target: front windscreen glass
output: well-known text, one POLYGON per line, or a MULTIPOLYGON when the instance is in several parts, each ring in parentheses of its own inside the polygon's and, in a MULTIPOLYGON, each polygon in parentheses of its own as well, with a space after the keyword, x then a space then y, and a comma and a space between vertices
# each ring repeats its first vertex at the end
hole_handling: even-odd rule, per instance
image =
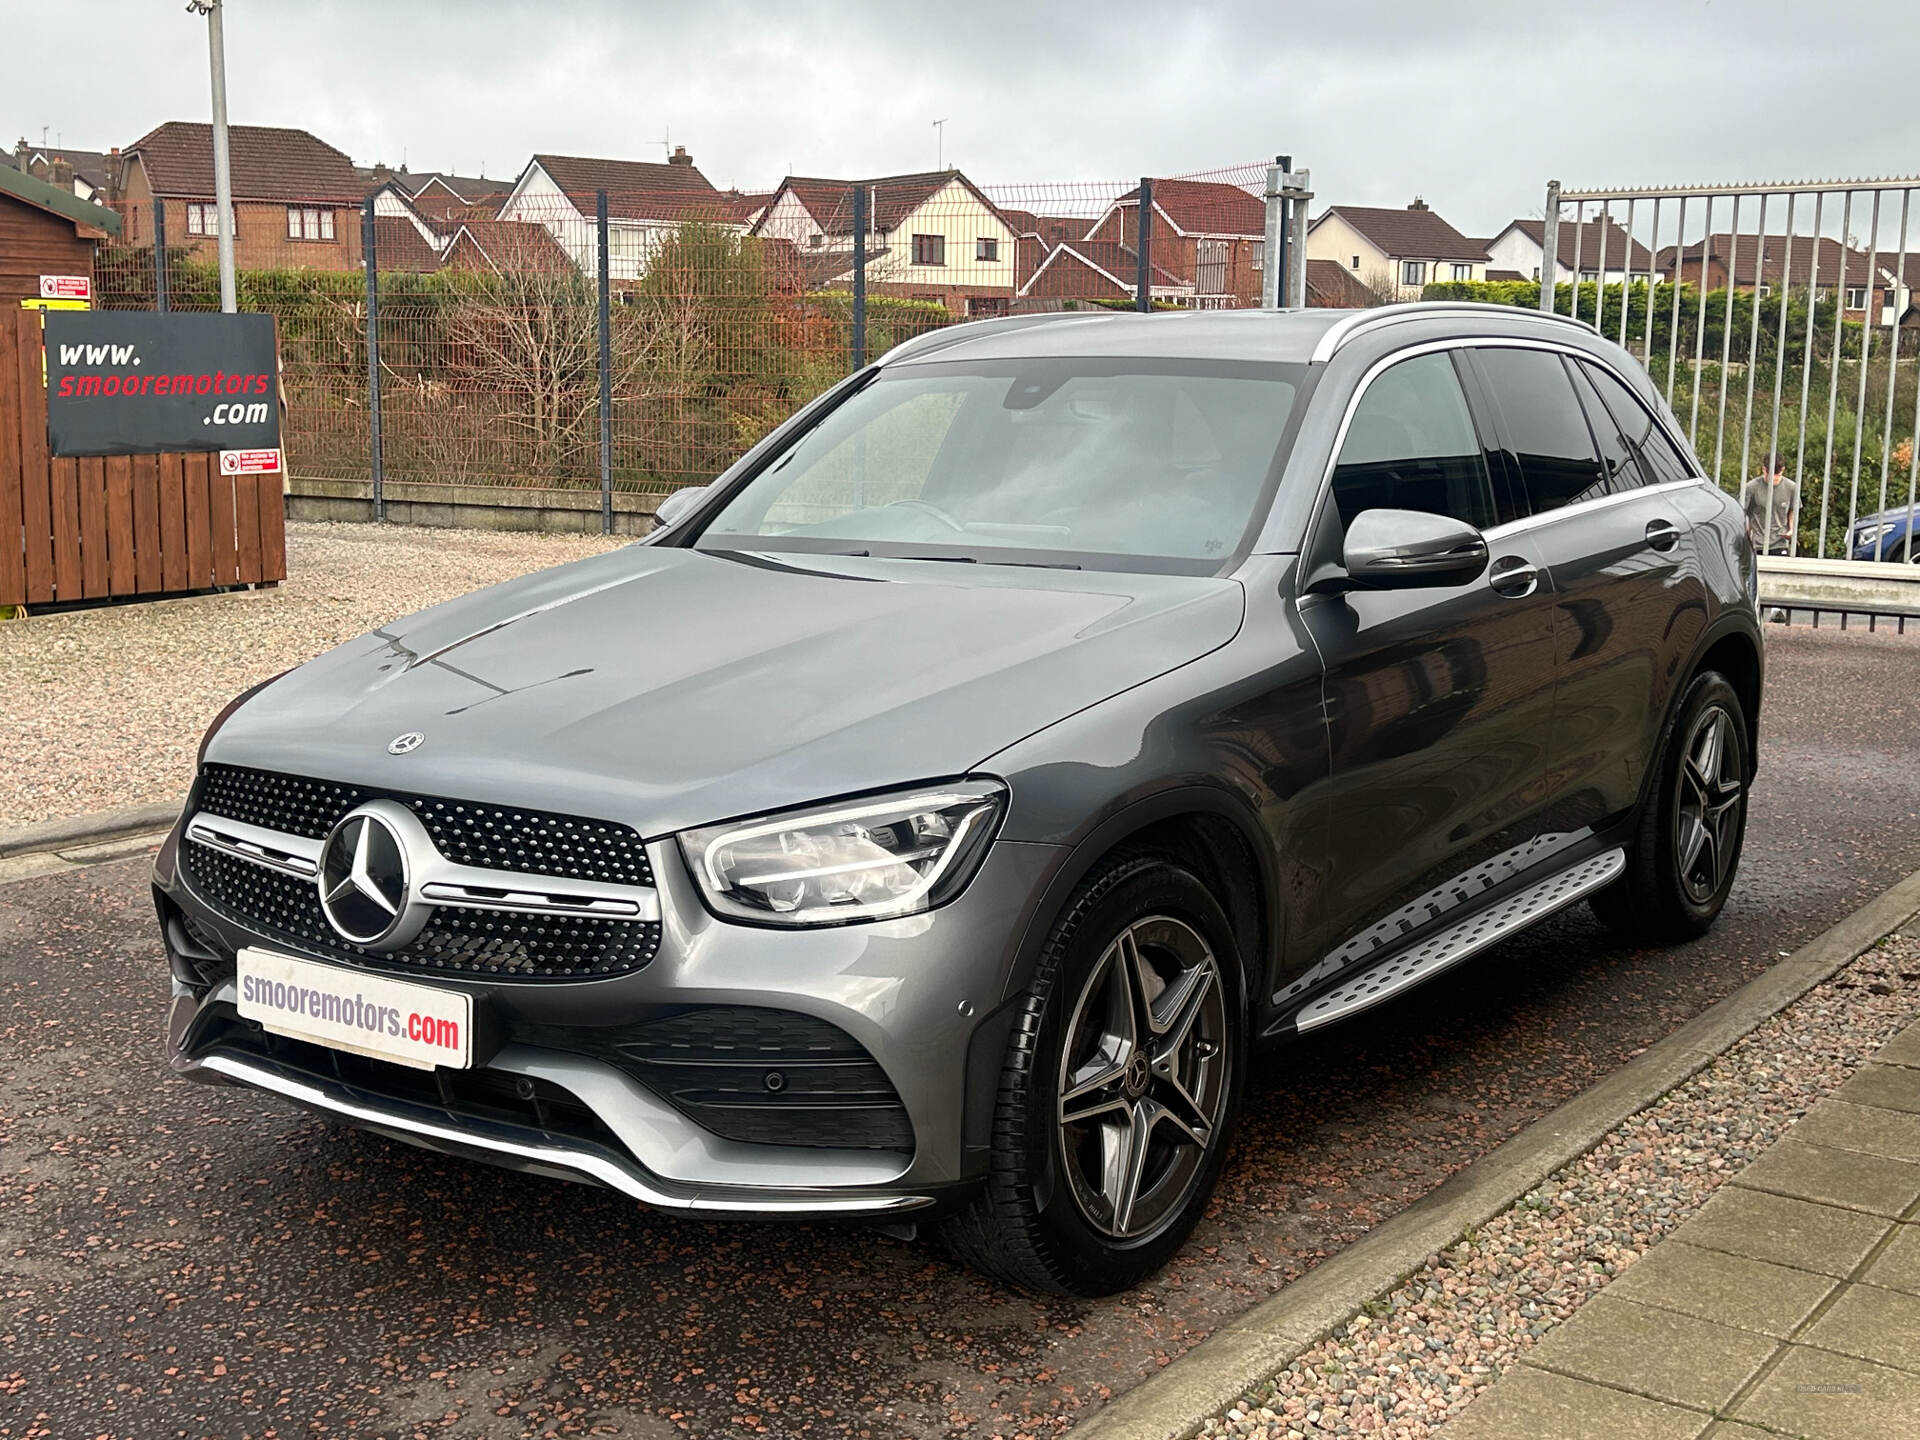
POLYGON ((1303 367, 1283 364, 1052 359, 996 363, 904 365, 879 377, 845 401, 760 472, 704 527, 700 548, 787 550, 1011 563, 1212 571, 1234 552, 1264 508, 1303 367))

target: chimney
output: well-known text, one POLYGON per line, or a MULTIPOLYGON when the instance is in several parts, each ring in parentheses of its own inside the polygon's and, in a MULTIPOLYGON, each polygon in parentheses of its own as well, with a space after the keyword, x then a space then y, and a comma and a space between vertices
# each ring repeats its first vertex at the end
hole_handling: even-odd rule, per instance
POLYGON ((1411 211, 1426 211, 1430 208, 1421 196, 1416 195, 1413 200, 1407 208, 1411 211))
POLYGON ((55 156, 51 162, 49 178, 54 185, 63 188, 70 188, 74 177, 72 164, 61 156, 55 156))
POLYGON ((692 167, 694 161, 683 146, 675 145, 672 153, 667 162, 672 165, 687 167, 692 167))

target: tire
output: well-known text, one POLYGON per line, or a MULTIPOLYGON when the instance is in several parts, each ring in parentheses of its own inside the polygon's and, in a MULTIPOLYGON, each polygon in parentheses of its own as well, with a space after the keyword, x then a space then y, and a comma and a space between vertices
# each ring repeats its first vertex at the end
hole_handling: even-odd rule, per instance
POLYGON ((987 1180, 978 1198, 943 1224, 943 1239, 957 1259, 1028 1290, 1093 1298, 1127 1289, 1157 1270, 1180 1247, 1203 1211, 1224 1161, 1241 1100, 1247 1042, 1242 962, 1224 910, 1194 873, 1163 857, 1135 856, 1111 861, 1081 885, 1048 939, 1016 1021, 999 1082, 987 1180))
POLYGON ((1746 719, 1740 697, 1723 674, 1705 670, 1692 680, 1664 738, 1653 786, 1643 800, 1622 878, 1592 898, 1593 913, 1608 927, 1631 939, 1678 942, 1705 934, 1719 914, 1736 878, 1747 815, 1750 765, 1746 719))

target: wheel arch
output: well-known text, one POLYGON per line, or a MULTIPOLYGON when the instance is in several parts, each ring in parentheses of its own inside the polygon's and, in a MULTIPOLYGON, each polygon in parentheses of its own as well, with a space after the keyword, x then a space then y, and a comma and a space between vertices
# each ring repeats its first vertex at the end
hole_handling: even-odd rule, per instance
POLYGON ((1746 728, 1748 783, 1757 774, 1759 721, 1764 673, 1763 653, 1760 638, 1732 617, 1704 635, 1682 685, 1677 687, 1669 707, 1668 720, 1662 731, 1663 739, 1692 681, 1704 671, 1713 670, 1725 675, 1740 699, 1746 728))
POLYGON ((1285 934, 1277 903, 1277 866, 1260 825, 1242 801, 1215 787, 1194 784, 1135 801, 1097 823, 1075 841, 1030 910, 1005 982, 1003 1000, 1019 993, 1028 982, 1047 939, 1078 888, 1098 867, 1116 858, 1138 854, 1159 854, 1193 870, 1221 903, 1240 947, 1249 997, 1260 994, 1258 977, 1268 973, 1285 934))

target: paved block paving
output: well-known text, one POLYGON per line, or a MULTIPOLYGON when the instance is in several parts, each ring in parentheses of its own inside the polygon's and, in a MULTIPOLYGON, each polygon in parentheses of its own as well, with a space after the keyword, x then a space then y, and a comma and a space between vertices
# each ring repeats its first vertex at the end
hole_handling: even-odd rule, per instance
POLYGON ((1445 1440, 1534 1440, 1543 1436, 1704 1436, 1724 1440, 1768 1434, 1819 1440, 1875 1440, 1920 1434, 1920 1163, 1920 1025, 1911 1026, 1873 1058, 1835 1096, 1814 1109, 1702 1208, 1445 1426, 1445 1440))

